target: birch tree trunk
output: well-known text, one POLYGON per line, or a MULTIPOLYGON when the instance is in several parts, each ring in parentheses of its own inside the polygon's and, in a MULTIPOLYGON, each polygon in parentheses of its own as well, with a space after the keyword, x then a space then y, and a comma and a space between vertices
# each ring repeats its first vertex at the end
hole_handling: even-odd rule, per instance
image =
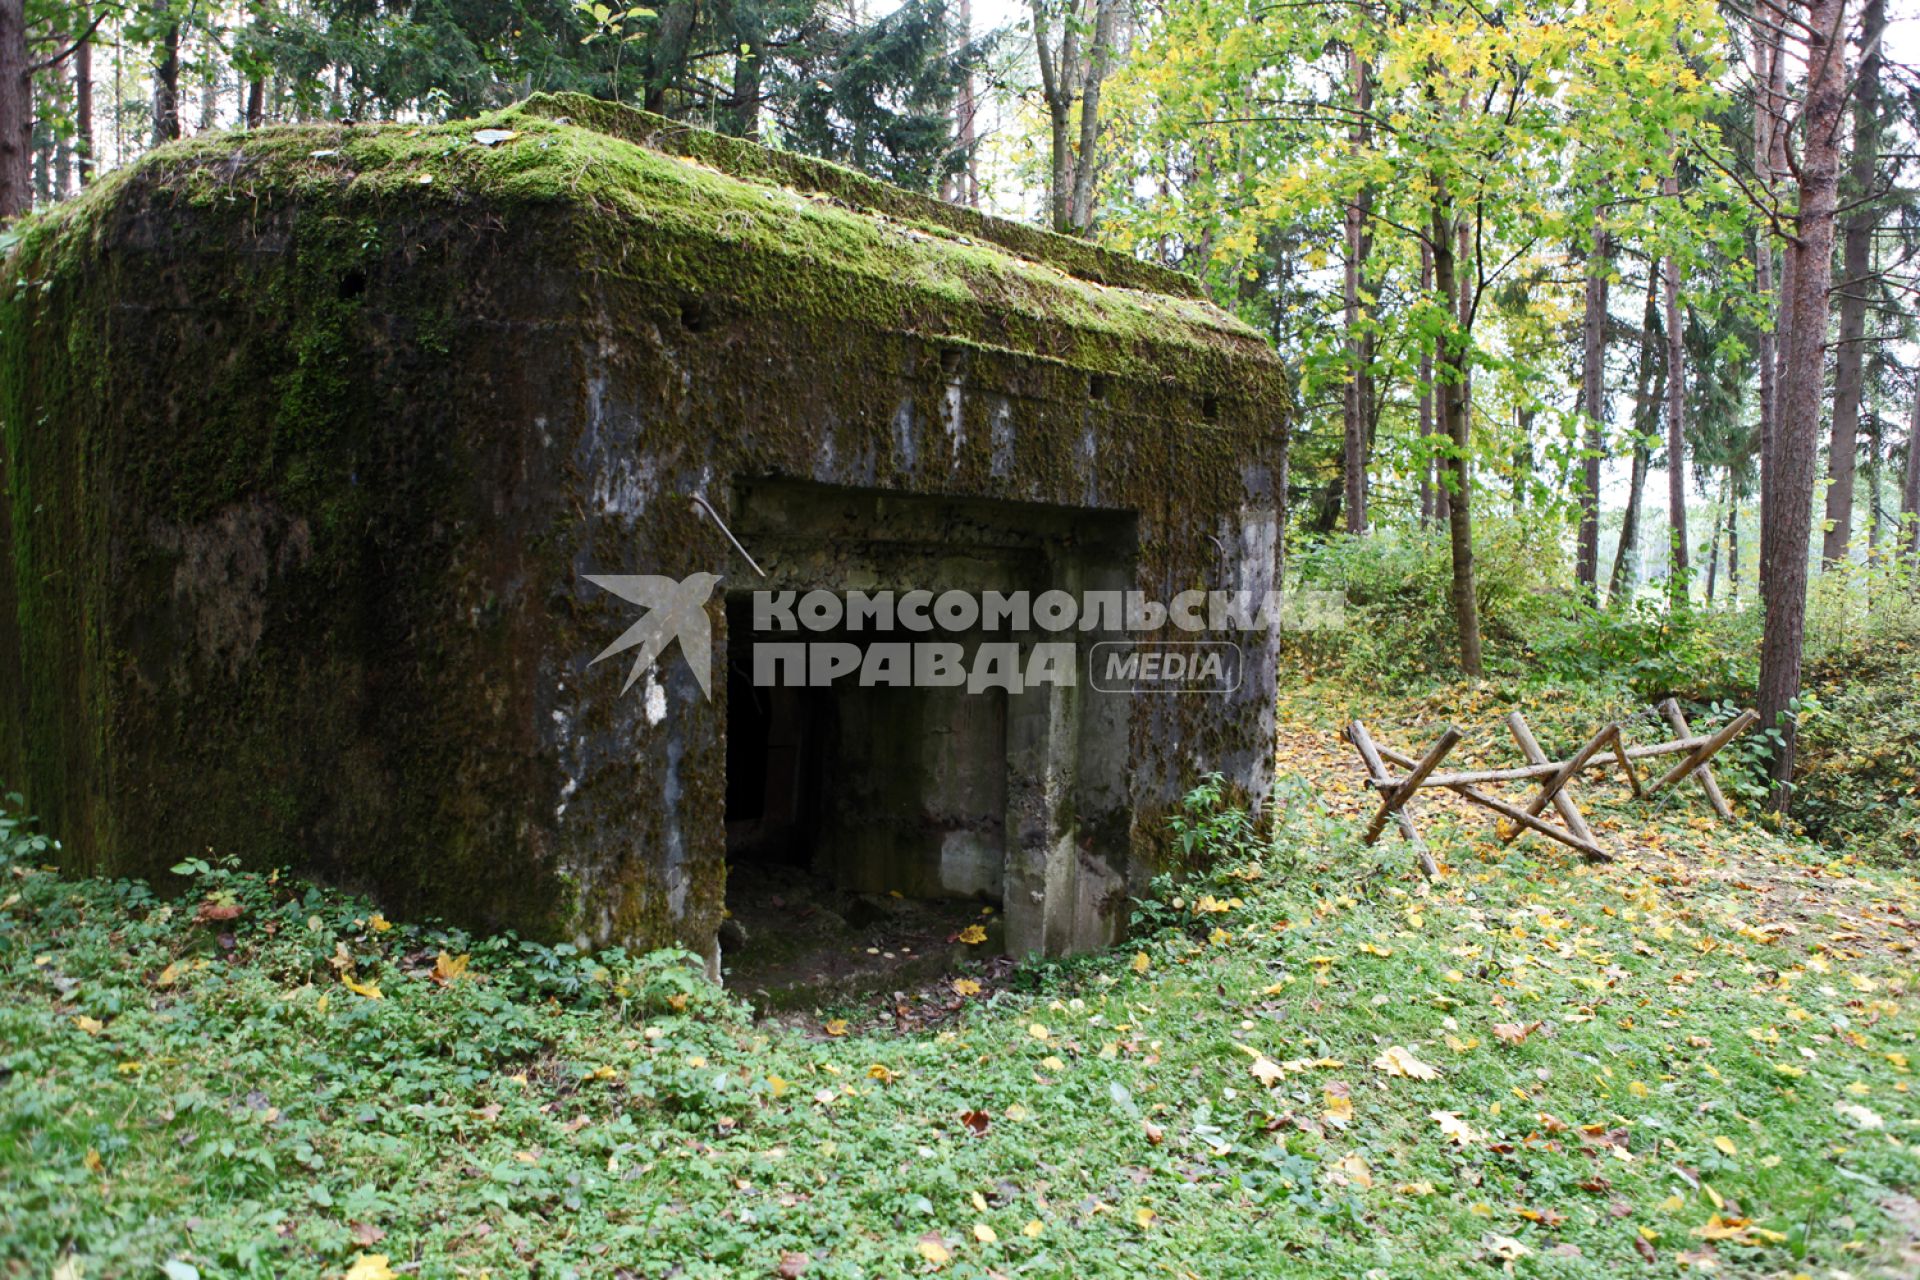
POLYGON ((1901 544, 1909 555, 1920 559, 1920 387, 1917 387, 1910 418, 1906 455, 1901 492, 1901 544))

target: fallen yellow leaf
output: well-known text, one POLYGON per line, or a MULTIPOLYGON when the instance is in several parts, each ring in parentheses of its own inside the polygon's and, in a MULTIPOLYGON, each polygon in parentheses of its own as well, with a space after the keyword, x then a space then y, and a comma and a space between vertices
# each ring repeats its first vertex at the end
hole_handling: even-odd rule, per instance
POLYGON ((1383 1071, 1390 1076, 1427 1080, 1437 1079, 1440 1074, 1437 1069, 1416 1059, 1407 1048, 1396 1045, 1386 1049, 1373 1063, 1375 1068, 1383 1071))
POLYGON ((438 953, 435 964, 430 974, 431 980, 444 985, 452 982, 464 974, 471 958, 466 952, 455 957, 443 950, 438 953))
POLYGON ((387 1254, 361 1254, 356 1257, 346 1271, 343 1280, 395 1280, 397 1274, 390 1268, 387 1254))

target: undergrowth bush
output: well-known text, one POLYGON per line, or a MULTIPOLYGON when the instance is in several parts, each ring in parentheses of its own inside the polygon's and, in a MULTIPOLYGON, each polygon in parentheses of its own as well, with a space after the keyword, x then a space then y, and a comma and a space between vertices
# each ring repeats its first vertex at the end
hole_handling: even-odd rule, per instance
POLYGON ((1920 860, 1920 570, 1908 561, 1877 555, 1828 569, 1814 580, 1809 596, 1805 710, 1801 719, 1793 812, 1810 834, 1835 847, 1909 865, 1920 860))
MULTIPOLYGON (((1630 689, 1644 700, 1676 694, 1703 702, 1746 695, 1756 682, 1758 612, 1703 609, 1672 617, 1659 601, 1636 600, 1619 607, 1594 607, 1577 596, 1557 528, 1498 518, 1484 522, 1475 534, 1476 584, 1486 666, 1490 675, 1630 689)), ((1444 531, 1380 530, 1364 538, 1335 537, 1297 552, 1293 570, 1300 590, 1345 592, 1347 624, 1341 629, 1290 634, 1288 640, 1296 659, 1400 687, 1457 667, 1458 639, 1451 601, 1451 552, 1444 531)))
MULTIPOLYGON (((1455 667, 1459 641, 1451 601, 1451 552, 1444 532, 1383 528, 1363 538, 1336 536, 1296 551, 1291 572, 1302 591, 1340 591, 1346 596, 1345 621, 1341 628, 1291 633, 1287 639, 1297 658, 1403 686, 1455 667)), ((1528 637, 1567 605, 1565 560, 1551 531, 1513 520, 1489 520, 1475 530, 1476 590, 1485 648, 1492 662, 1523 651, 1528 637)))

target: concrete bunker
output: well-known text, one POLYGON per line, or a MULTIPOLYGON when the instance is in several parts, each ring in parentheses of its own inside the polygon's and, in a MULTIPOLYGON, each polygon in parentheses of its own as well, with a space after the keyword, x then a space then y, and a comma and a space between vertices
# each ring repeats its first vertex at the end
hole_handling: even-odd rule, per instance
MULTIPOLYGON (((1211 697, 1105 695, 1087 683, 1045 692, 813 689, 747 706, 727 672, 753 638, 728 600, 758 583, 713 519, 725 521, 780 586, 798 591, 965 588, 1266 594, 1277 584, 1290 388, 1260 335, 1209 304, 1193 280, 1127 256, 905 193, 845 170, 583 98, 541 95, 483 118, 439 126, 281 127, 172 144, 20 229, 0 297, 0 768, 60 838, 69 867, 152 877, 210 849, 364 888, 388 909, 591 945, 685 946, 718 970, 731 861, 799 859, 850 894, 991 909, 1006 952, 1056 954, 1107 943, 1124 929, 1126 895, 1168 863, 1165 814, 1208 771, 1257 800, 1270 781, 1278 638, 1247 632, 1243 678, 1211 697), (626 663, 592 659, 636 620, 633 604, 594 584, 610 574, 722 584, 706 606, 716 669, 697 673, 676 643, 628 691, 626 663)), ((1075 631, 1077 661, 1101 636, 1075 631)))

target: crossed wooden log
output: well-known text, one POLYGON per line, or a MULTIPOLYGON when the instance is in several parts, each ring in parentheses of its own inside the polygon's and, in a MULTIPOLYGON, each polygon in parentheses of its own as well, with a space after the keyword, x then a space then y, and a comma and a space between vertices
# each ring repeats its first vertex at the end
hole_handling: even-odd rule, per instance
POLYGON ((1500 835, 1508 843, 1530 830, 1580 851, 1591 861, 1613 860, 1588 826, 1570 788, 1574 779, 1596 761, 1604 767, 1618 766, 1636 797, 1652 797, 1696 775, 1712 809, 1724 819, 1733 815, 1708 765, 1713 756, 1759 720, 1756 711, 1745 710, 1715 733, 1695 736, 1674 698, 1659 707, 1677 737, 1661 743, 1628 747, 1620 723, 1608 723, 1566 761, 1549 761, 1520 712, 1510 712, 1506 722, 1528 764, 1522 767, 1441 773, 1436 770, 1462 736, 1451 724, 1419 759, 1377 743, 1358 719, 1349 724, 1348 736, 1367 769, 1369 785, 1380 793, 1380 804, 1364 836, 1365 843, 1376 843, 1390 821, 1397 825, 1427 878, 1437 876, 1438 868, 1419 833, 1408 808, 1419 787, 1444 787, 1510 822, 1500 835), (1482 785, 1540 780, 1540 790, 1522 807, 1481 789, 1482 785), (1676 754, 1683 758, 1650 784, 1643 784, 1634 761, 1676 754), (1564 825, 1557 825, 1540 816, 1551 803, 1564 825), (1409 770, 1402 778, 1388 774, 1389 763, 1409 770))

